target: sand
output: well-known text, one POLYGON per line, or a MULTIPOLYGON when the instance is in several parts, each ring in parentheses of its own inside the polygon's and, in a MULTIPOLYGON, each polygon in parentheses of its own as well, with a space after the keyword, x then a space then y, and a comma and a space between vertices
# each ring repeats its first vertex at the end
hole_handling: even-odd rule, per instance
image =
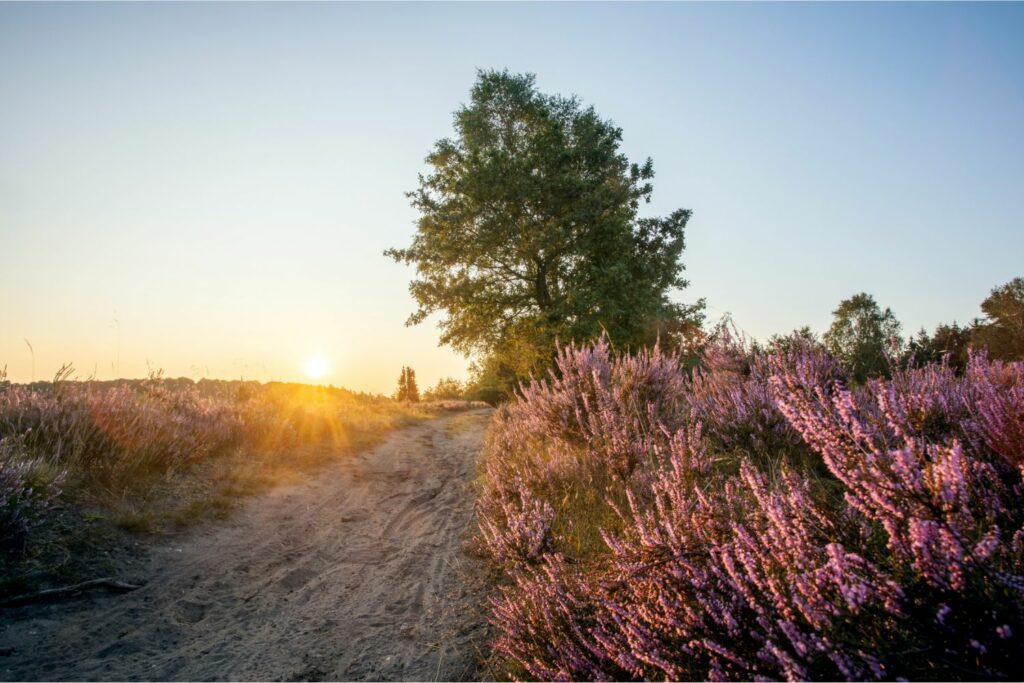
POLYGON ((0 617, 0 675, 1 679, 230 680, 461 680, 477 675, 476 662, 484 625, 479 593, 466 578, 474 561, 462 549, 472 522, 472 498, 469 487, 490 411, 476 410, 441 418, 397 432, 381 446, 330 465, 305 482, 250 499, 226 521, 210 523, 175 537, 157 537, 147 550, 140 576, 118 577, 144 581, 141 589, 125 594, 92 594, 57 603, 5 609, 0 617))

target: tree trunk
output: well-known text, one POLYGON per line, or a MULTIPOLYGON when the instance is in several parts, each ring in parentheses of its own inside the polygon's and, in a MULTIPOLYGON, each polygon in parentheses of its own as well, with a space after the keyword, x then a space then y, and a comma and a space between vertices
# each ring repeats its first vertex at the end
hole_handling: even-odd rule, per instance
POLYGON ((543 312, 549 308, 551 302, 546 279, 547 265, 542 259, 535 257, 536 270, 535 283, 535 297, 537 301, 539 309, 543 312))

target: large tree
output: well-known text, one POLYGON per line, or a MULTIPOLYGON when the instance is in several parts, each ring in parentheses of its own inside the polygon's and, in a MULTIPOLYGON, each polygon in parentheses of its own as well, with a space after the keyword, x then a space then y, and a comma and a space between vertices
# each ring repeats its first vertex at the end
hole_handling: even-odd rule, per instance
POLYGON ((470 102, 454 114, 455 136, 438 141, 426 160, 431 169, 408 196, 421 215, 410 247, 385 252, 397 261, 415 264, 417 276, 409 288, 419 307, 407 323, 417 324, 434 312, 443 312, 441 341, 468 355, 501 360, 498 364, 520 377, 549 360, 555 340, 586 339, 604 330, 620 345, 642 344, 681 321, 699 318, 703 303, 688 307, 669 300, 669 293, 687 286, 680 260, 690 211, 681 209, 664 218, 639 218, 639 205, 651 199, 653 170, 650 158, 642 164, 631 163, 619 149, 623 131, 574 98, 539 93, 534 76, 482 70, 470 93, 470 102))
POLYGON ((972 335, 974 346, 985 347, 991 357, 1006 360, 1024 360, 1024 278, 1018 277, 1003 285, 994 289, 980 306, 987 319, 977 322, 972 335))
POLYGON ((829 352, 847 365, 854 380, 861 382, 868 378, 887 375, 889 371, 888 350, 898 351, 901 344, 900 332, 901 326, 892 311, 888 308, 881 310, 874 298, 866 293, 860 293, 840 302, 833 314, 833 323, 823 337, 823 341, 829 352))

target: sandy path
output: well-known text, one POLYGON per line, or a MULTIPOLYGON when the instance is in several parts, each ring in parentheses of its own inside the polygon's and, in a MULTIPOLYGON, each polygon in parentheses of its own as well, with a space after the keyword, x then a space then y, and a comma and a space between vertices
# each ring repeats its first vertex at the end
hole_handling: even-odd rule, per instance
POLYGON ((136 592, 112 596, 96 595, 61 603, 9 611, 0 627, 0 679, 117 679, 198 680, 221 679, 356 679, 457 680, 474 675, 475 646, 481 627, 472 592, 459 577, 466 559, 460 544, 473 516, 469 484, 489 413, 485 410, 445 417, 395 433, 382 446, 330 466, 311 481, 253 499, 227 522, 202 528, 149 550, 146 585, 136 592))

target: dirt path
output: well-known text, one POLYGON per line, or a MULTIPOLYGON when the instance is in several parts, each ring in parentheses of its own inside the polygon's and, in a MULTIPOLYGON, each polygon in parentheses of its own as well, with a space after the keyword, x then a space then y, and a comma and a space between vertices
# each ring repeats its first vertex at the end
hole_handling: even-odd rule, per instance
POLYGON ((150 549, 144 587, 127 595, 91 596, 55 604, 8 610, 0 623, 0 679, 89 679, 206 680, 355 679, 458 680, 475 674, 476 644, 481 632, 480 611, 459 573, 467 561, 460 545, 473 515, 469 484, 490 411, 475 411, 445 417, 398 432, 377 448, 334 464, 311 481, 253 499, 227 522, 203 528, 150 549))

